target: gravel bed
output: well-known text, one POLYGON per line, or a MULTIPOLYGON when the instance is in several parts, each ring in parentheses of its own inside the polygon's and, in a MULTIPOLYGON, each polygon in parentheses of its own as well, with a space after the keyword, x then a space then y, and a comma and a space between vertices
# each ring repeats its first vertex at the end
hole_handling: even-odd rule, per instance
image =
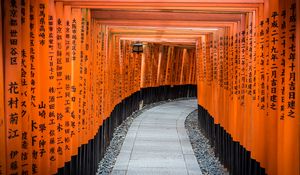
POLYGON ((223 166, 215 155, 214 152, 214 148, 209 144, 209 140, 202 134, 200 129, 198 127, 198 110, 195 110, 186 118, 185 125, 186 130, 191 142, 193 150, 203 175, 219 175, 224 174, 228 175, 229 174, 226 168, 223 167, 223 166))
MULTIPOLYGON (((120 126, 119 126, 114 130, 113 137, 105 153, 104 157, 100 162, 98 166, 98 170, 96 174, 99 175, 107 175, 111 173, 113 168, 121 149, 122 145, 124 141, 129 128, 135 118, 145 111, 149 109, 167 102, 174 101, 176 100, 169 100, 167 101, 163 101, 147 105, 140 110, 135 112, 130 116, 125 119, 120 126)), ((181 99, 176 99, 177 102, 177 100, 190 99, 195 99, 193 98, 179 98, 181 99)))

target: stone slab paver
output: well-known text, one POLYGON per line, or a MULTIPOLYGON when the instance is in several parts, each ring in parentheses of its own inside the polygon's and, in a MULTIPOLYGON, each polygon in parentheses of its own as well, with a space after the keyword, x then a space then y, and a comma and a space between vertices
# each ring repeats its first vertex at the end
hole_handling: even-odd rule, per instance
POLYGON ((171 175, 175 174, 186 175, 202 175, 184 126, 185 118, 193 111, 197 108, 197 100, 181 100, 166 103, 149 109, 136 118, 129 129, 119 155, 118 156, 112 172, 113 175, 117 175, 121 174, 132 175, 138 174, 139 175, 171 175))

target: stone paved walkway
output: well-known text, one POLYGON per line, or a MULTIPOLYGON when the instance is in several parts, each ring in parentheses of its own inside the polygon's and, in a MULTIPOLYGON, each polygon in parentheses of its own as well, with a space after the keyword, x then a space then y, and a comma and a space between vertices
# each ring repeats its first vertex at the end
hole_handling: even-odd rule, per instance
POLYGON ((194 175, 202 175, 184 126, 184 122, 189 113, 190 113, 197 108, 197 104, 196 100, 182 100, 180 101, 175 101, 163 104, 150 109, 144 112, 134 120, 127 134, 120 153, 118 157, 112 173, 114 175, 121 175, 126 174, 130 175, 135 174, 141 175, 145 174, 166 175, 176 175, 174 174, 183 175, 187 174, 194 175))

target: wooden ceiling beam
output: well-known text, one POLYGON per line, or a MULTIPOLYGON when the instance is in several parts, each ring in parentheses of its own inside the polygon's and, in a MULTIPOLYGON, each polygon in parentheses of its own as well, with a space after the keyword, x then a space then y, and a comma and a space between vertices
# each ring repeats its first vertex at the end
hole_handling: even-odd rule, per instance
POLYGON ((73 7, 87 8, 96 9, 109 9, 111 10, 113 9, 117 10, 124 9, 134 10, 132 9, 139 10, 154 10, 158 11, 175 10, 213 10, 213 8, 215 8, 219 10, 222 8, 226 11, 228 11, 225 9, 233 9, 237 10, 237 8, 246 8, 245 10, 248 8, 258 8, 261 3, 212 3, 190 2, 192 3, 184 2, 178 2, 174 3, 166 2, 109 2, 105 1, 101 2, 87 1, 61 1, 57 0, 57 2, 64 2, 64 5, 69 5, 73 7))
POLYGON ((162 35, 156 34, 158 35, 154 34, 140 34, 136 33, 138 34, 114 34, 114 36, 121 38, 149 38, 166 39, 196 39, 203 36, 205 35, 167 35, 169 34, 162 35))
POLYGON ((207 30, 203 29, 195 31, 189 30, 171 29, 160 30, 152 29, 146 29, 148 28, 136 30, 131 29, 113 28, 109 30, 111 34, 118 33, 124 33, 128 34, 135 33, 139 33, 156 34, 173 34, 177 35, 181 34, 190 35, 195 35, 209 33, 220 29, 221 28, 210 29, 212 30, 207 30))
POLYGON ((184 44, 182 45, 191 44, 193 45, 196 44, 197 39, 176 39, 168 38, 170 39, 165 38, 161 39, 162 38, 151 38, 153 37, 145 38, 136 38, 128 37, 124 37, 120 39, 123 40, 137 41, 142 42, 153 42, 160 43, 164 42, 171 43, 184 44))
POLYGON ((92 17, 99 20, 107 20, 105 19, 114 20, 163 20, 184 21, 237 21, 241 20, 241 15, 239 14, 227 14, 205 13, 195 13, 187 12, 183 13, 175 12, 148 12, 138 11, 140 12, 132 11, 93 11, 92 13, 92 17))
POLYGON ((96 4, 107 3, 193 3, 212 4, 253 4, 264 3, 264 0, 54 0, 57 2, 61 2, 80 3, 92 3, 96 4))
POLYGON ((98 20, 96 21, 100 24, 111 26, 130 26, 134 27, 136 26, 155 27, 195 27, 193 28, 202 27, 223 27, 230 26, 235 23, 233 22, 225 22, 205 21, 170 21, 150 20, 132 20, 128 21, 120 20, 98 20))
POLYGON ((92 8, 92 11, 114 11, 112 12, 121 11, 125 11, 144 12, 164 12, 183 13, 195 13, 212 14, 210 13, 217 14, 237 14, 255 11, 259 8, 257 7, 218 7, 220 6, 214 7, 178 7, 178 9, 150 9, 146 7, 143 7, 146 9, 137 9, 133 7, 129 7, 128 10, 126 6, 120 6, 120 8, 114 9, 114 7, 110 9, 111 8, 104 8, 96 9, 92 8))

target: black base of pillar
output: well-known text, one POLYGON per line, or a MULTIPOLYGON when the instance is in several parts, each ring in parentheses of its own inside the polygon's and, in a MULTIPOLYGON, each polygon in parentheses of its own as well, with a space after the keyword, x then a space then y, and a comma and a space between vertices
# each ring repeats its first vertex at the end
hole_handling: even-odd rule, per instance
POLYGON ((261 167, 259 162, 251 158, 251 152, 246 150, 239 142, 234 141, 230 134, 219 124, 214 124, 214 118, 210 115, 206 109, 199 105, 198 106, 198 112, 199 128, 203 131, 205 135, 209 140, 212 146, 214 146, 216 155, 219 159, 222 164, 229 170, 230 174, 235 175, 262 175, 266 174, 265 169, 261 167))

